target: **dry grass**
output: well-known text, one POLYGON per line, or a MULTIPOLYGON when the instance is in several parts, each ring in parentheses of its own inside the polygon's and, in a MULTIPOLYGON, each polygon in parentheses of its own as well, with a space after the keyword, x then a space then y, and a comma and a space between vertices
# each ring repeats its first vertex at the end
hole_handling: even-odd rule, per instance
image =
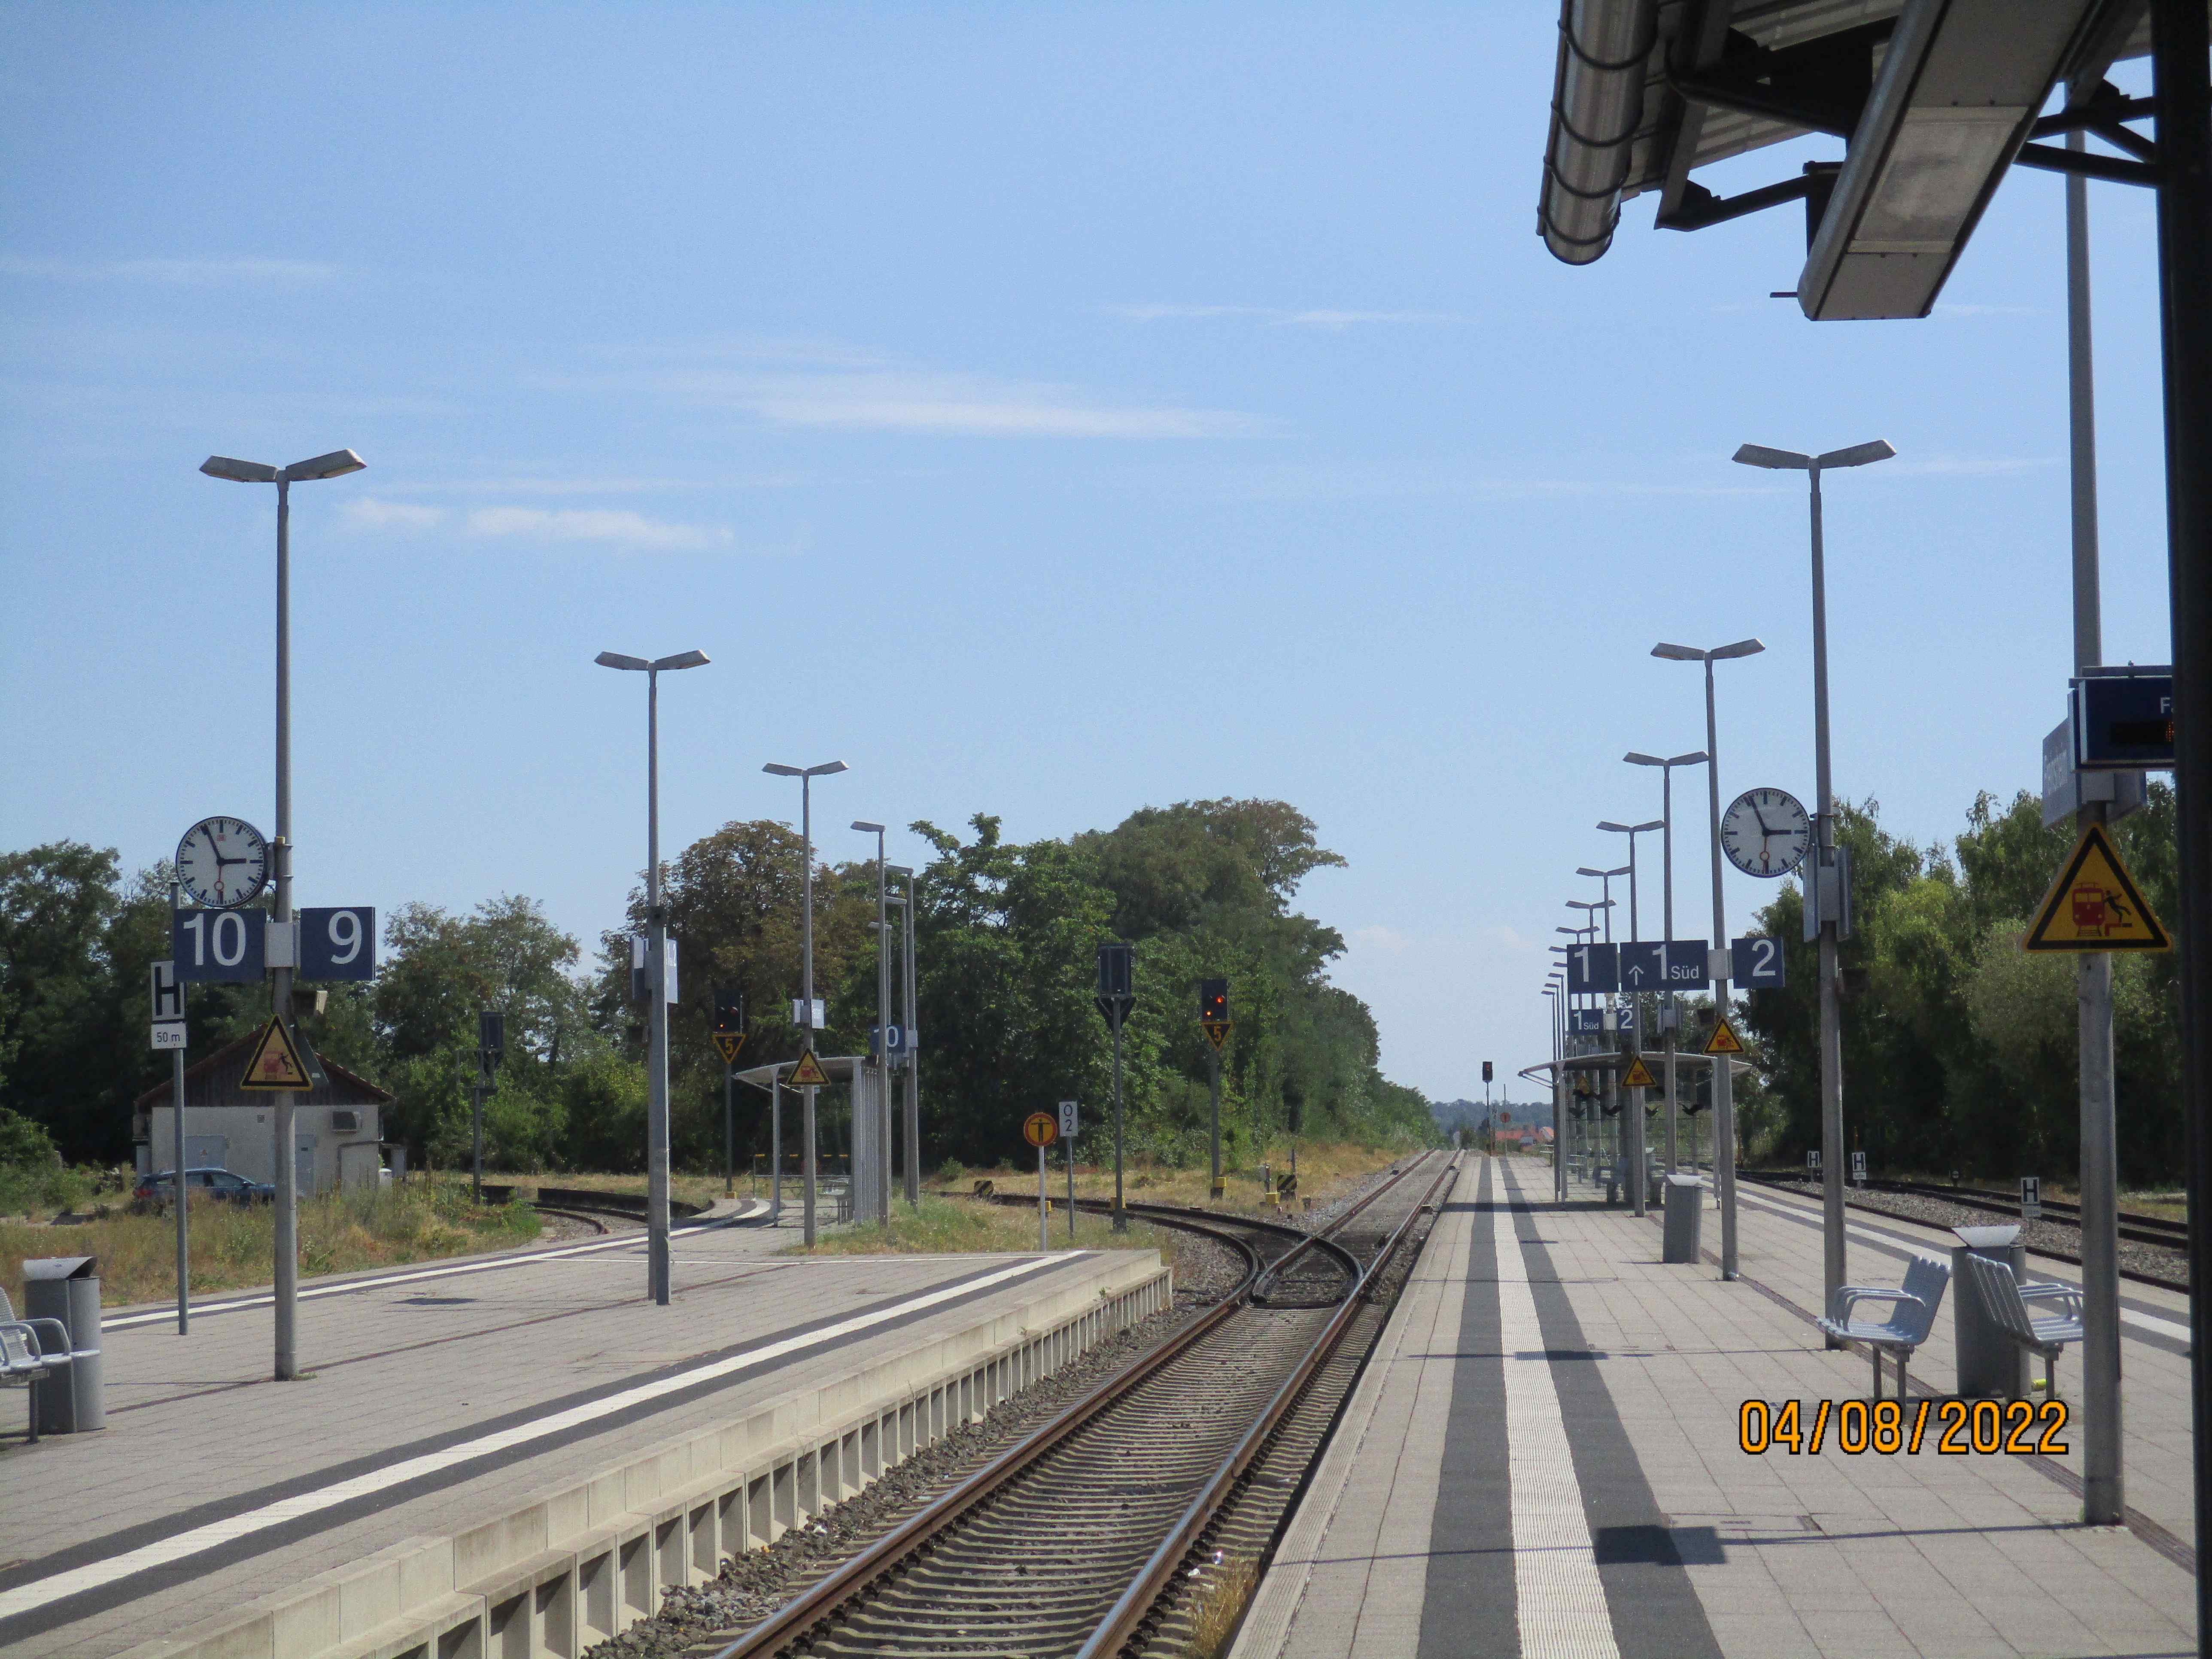
POLYGON ((1206 1570, 1193 1609, 1193 1626, 1189 1650, 1193 1659, 1218 1659, 1228 1652, 1241 1619, 1259 1579, 1255 1563, 1241 1557, 1206 1570))
MULTIPOLYGON (((447 1257, 526 1243, 539 1236, 538 1218, 525 1206, 472 1206, 465 1187, 418 1181, 372 1193, 331 1195, 303 1201, 299 1207, 300 1267, 303 1275, 316 1276, 447 1257)), ((0 1278, 21 1309, 21 1264, 28 1257, 92 1255, 98 1258, 104 1306, 114 1307, 173 1298, 175 1282, 173 1212, 143 1213, 119 1212, 82 1224, 63 1226, 0 1224, 0 1278)), ((268 1206, 238 1206, 199 1200, 191 1205, 189 1230, 190 1279, 195 1294, 267 1285, 273 1275, 273 1210, 268 1206)))
MULTIPOLYGON (((1000 1205, 987 1200, 925 1194, 918 1211, 895 1200, 891 1225, 854 1224, 823 1231, 811 1255, 1035 1253, 1039 1243, 1037 1212, 1033 1205, 1000 1205)), ((1183 1270, 1178 1257, 1187 1237, 1171 1231, 1133 1224, 1125 1233, 1114 1234, 1106 1218, 1086 1213, 1079 1215, 1073 1248, 1154 1249, 1182 1276, 1183 1270)), ((1050 1245, 1053 1249, 1070 1249, 1065 1204, 1054 1204, 1050 1220, 1050 1245)), ((782 1254, 810 1255, 804 1244, 794 1244, 782 1254)))
MULTIPOLYGON (((1178 1169, 1134 1161, 1125 1167, 1126 1200, 1202 1207, 1248 1215, 1272 1215, 1273 1210, 1261 1196, 1257 1168, 1224 1170, 1225 1194, 1218 1203, 1209 1196, 1210 1177, 1206 1168, 1178 1169)), ((1297 1149, 1298 1199, 1311 1199, 1317 1208, 1366 1176, 1388 1166, 1402 1153, 1342 1143, 1302 1143, 1297 1149)), ((1109 1142, 1107 1161, 1095 1168, 1079 1164, 1075 1182, 1079 1197, 1111 1199, 1114 1182, 1109 1142)), ((1065 1174, 1055 1156, 1050 1180, 1054 1193, 1065 1192, 1065 1174)), ((1290 1170, 1287 1149, 1272 1162, 1271 1175, 1278 1179, 1290 1170)), ((1023 1176, 995 1177, 1006 1190, 1023 1176)))

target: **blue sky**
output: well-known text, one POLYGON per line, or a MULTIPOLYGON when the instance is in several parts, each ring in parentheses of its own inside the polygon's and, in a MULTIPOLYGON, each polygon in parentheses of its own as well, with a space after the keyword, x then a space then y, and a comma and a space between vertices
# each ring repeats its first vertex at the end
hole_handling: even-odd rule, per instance
MULTIPOLYGON (((1558 265, 1533 234, 1556 30, 1547 7, 48 7, 9 3, 0 91, 0 547, 10 598, 0 612, 0 847, 75 836, 149 864, 210 811, 270 820, 272 492, 200 477, 210 451, 279 463, 350 445, 370 470, 295 493, 296 812, 301 902, 448 904, 525 892, 587 939, 614 921, 643 854, 642 686, 590 665, 599 649, 714 657, 664 688, 663 821, 671 849, 731 818, 797 814, 763 761, 851 763, 818 791, 819 824, 1002 814, 1011 836, 1060 836, 1194 796, 1280 796, 1351 861, 1309 881, 1303 902, 1351 942, 1336 976, 1375 1007, 1389 1073, 1445 1098, 1543 1057, 1545 953, 1581 865, 1619 861, 1595 821, 1656 817, 1657 781, 1618 757, 1703 745, 1698 672, 1647 657, 1652 641, 1765 638, 1765 656, 1723 668, 1721 787, 1812 789, 1803 487, 1728 463, 1740 441, 1815 450, 1887 436, 1900 456, 1828 489, 1837 783, 1918 840, 1953 836, 1976 791, 2031 786, 2069 666, 2061 184, 2027 172, 2008 180, 1929 321, 1814 326, 1787 301, 1804 246, 1794 208, 1688 236, 1652 232, 1647 198, 1595 267, 1558 265)), ((2168 659, 2149 196, 2108 185, 2094 192, 2107 659, 2168 659)), ((1702 785, 1686 775, 1677 933, 1705 933, 1702 785)), ((1825 139, 1729 163, 1721 188, 1790 175, 1825 139)), ((1732 932, 1771 890, 1745 878, 1728 891, 1732 932)))

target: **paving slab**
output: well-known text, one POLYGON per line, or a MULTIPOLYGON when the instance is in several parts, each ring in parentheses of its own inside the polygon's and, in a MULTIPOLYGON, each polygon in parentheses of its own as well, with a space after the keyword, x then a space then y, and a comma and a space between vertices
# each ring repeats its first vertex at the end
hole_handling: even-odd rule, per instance
MULTIPOLYGON (((1233 1651, 1238 1659, 1428 1659, 1471 1654, 1960 1658, 1985 1655, 2175 1655, 2194 1651, 2194 1583, 2185 1486, 2160 1461, 2187 1454, 2186 1359, 2164 1328, 2186 1317, 2185 1299, 2130 1284, 2125 1407, 2131 1528, 2084 1528, 2067 1458, 1918 1455, 1745 1452, 1738 1439, 1743 1401, 1765 1401, 1864 1399, 1871 1369, 1859 1353, 1828 1351, 1804 1311, 1820 1303, 1820 1240, 1797 1205, 1748 1192, 1739 1215, 1742 1280, 1724 1285, 1711 1267, 1662 1264, 1658 1226, 1580 1190, 1553 1204, 1547 1164, 1495 1158, 1470 1163, 1261 1585, 1233 1651), (1588 1618, 1562 1618, 1578 1594, 1594 1582, 1600 1597, 1588 1618)), ((1894 1282, 1911 1251, 1942 1249, 1948 1235, 1881 1224, 1854 1239, 1853 1279, 1894 1282)), ((1948 1308, 1914 1365, 1915 1381, 1948 1388, 1954 1355, 1948 1308)), ((2060 1397, 2079 1402, 2061 1366, 2060 1397)))
POLYGON ((108 1426, 99 1432, 0 1443, 0 1648, 13 1655, 102 1658, 415 1538, 455 1534, 526 1504, 550 1487, 672 1444, 792 1390, 828 1384, 1050 1292, 1127 1280, 1136 1252, 1076 1251, 1049 1255, 784 1257, 763 1252, 789 1241, 741 1228, 698 1228, 674 1235, 672 1304, 657 1308, 646 1298, 642 1235, 588 1254, 542 1252, 526 1265, 447 1277, 367 1283, 300 1307, 298 1346, 307 1376, 291 1383, 270 1382, 271 1319, 265 1304, 195 1320, 187 1337, 165 1322, 106 1330, 108 1426), (170 1561, 154 1560, 181 1538, 238 1536, 170 1561), (143 1571, 95 1583, 124 1559, 155 1561, 143 1571))

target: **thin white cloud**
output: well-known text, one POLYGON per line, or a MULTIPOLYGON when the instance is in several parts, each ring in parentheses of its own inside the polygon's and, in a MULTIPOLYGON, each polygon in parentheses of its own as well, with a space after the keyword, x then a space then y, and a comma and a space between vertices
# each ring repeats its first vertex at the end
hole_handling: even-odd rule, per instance
POLYGON ((87 261, 0 254, 0 275, 72 282, 145 282, 176 286, 309 286, 332 281, 341 273, 336 264, 320 262, 252 258, 143 258, 126 260, 87 261))
POLYGON ((734 538, 727 528, 660 521, 631 511, 603 509, 550 509, 516 507, 480 508, 468 514, 465 526, 471 535, 486 538, 520 538, 545 541, 600 543, 658 550, 696 550, 729 544, 734 538))
POLYGON ((646 386, 696 405, 734 410, 779 425, 817 428, 885 431, 946 436, 1098 438, 1133 440, 1214 439, 1249 435, 1271 429, 1270 422, 1237 411, 1106 403, 1066 386, 1016 381, 976 374, 834 368, 811 373, 673 372, 650 377, 646 386))
POLYGON ((437 527, 447 516, 443 508, 364 497, 348 500, 343 514, 349 525, 367 529, 390 529, 416 532, 437 527))
POLYGON ((1456 325, 1466 320, 1457 313, 1409 310, 1358 310, 1332 308, 1291 308, 1243 305, 1152 303, 1110 305, 1102 308, 1108 314, 1144 323, 1164 320, 1200 320, 1230 318, 1255 319, 1273 326, 1316 328, 1334 331, 1361 325, 1456 325))

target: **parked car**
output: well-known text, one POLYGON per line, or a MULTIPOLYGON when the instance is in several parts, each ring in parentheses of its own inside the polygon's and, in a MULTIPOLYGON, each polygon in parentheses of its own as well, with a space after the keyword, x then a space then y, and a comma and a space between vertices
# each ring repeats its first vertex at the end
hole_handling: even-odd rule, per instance
MULTIPOLYGON (((272 1185, 256 1182, 223 1168, 198 1168, 185 1171, 188 1189, 213 1201, 246 1204, 273 1202, 276 1192, 272 1185)), ((164 1207, 173 1198, 175 1182, 175 1171, 162 1171, 142 1177, 133 1192, 134 1203, 145 1207, 164 1207)))

